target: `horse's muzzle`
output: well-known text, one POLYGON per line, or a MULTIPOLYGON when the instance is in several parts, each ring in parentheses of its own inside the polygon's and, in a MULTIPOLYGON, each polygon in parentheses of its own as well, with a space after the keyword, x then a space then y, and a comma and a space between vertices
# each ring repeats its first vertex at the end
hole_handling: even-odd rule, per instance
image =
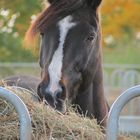
POLYGON ((45 86, 42 84, 41 83, 38 87, 38 94, 41 100, 43 101, 44 98, 47 105, 49 105, 56 110, 62 113, 65 113, 66 111, 66 107, 65 94, 63 90, 60 91, 60 90, 55 91, 55 93, 53 93, 48 90, 46 90, 46 86, 45 86))

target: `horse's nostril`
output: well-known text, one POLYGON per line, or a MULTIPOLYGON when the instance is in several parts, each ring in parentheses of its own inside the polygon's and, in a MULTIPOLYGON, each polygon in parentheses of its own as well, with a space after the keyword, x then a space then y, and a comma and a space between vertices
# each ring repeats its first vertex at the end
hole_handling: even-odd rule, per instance
POLYGON ((66 96, 66 94, 64 90, 60 90, 59 92, 59 90, 55 92, 55 95, 56 99, 60 99, 65 100, 66 96))
POLYGON ((62 94, 62 91, 57 91, 55 95, 56 95, 56 98, 61 98, 62 94))
POLYGON ((45 99, 49 105, 52 105, 50 106, 54 107, 54 100, 53 96, 49 93, 45 94, 45 99))
POLYGON ((48 100, 53 101, 53 96, 52 98, 51 94, 45 94, 45 98, 48 100))

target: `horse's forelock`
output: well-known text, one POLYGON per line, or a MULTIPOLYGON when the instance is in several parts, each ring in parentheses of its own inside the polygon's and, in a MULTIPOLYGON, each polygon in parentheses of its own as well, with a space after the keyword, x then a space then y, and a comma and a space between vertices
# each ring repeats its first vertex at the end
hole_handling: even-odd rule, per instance
POLYGON ((50 3, 53 3, 48 7, 43 11, 43 12, 39 14, 36 20, 32 23, 27 32, 25 36, 25 43, 29 44, 33 44, 32 43, 35 39, 36 35, 40 32, 44 32, 46 27, 47 26, 54 22, 54 21, 60 17, 63 18, 62 16, 67 16, 65 15, 69 14, 75 10, 81 7, 83 4, 85 0, 49 0, 50 3))
POLYGON ((59 19, 60 19, 72 13, 76 10, 87 5, 90 7, 91 6, 89 5, 94 3, 94 6, 99 4, 102 0, 49 0, 50 4, 51 3, 49 7, 46 8, 43 12, 39 14, 36 20, 32 23, 27 32, 25 38, 25 43, 30 44, 30 45, 33 44, 33 41, 36 40, 35 38, 38 33, 40 32, 44 32, 47 26, 53 23, 59 19))

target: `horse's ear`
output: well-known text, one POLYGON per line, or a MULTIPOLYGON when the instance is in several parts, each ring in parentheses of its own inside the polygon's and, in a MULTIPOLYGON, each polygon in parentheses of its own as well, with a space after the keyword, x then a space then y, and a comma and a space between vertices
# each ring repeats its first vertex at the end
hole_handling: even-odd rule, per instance
POLYGON ((96 10, 100 5, 102 1, 103 0, 87 0, 87 4, 91 7, 96 10))
POLYGON ((52 4, 60 1, 61 0, 46 0, 51 4, 52 4))

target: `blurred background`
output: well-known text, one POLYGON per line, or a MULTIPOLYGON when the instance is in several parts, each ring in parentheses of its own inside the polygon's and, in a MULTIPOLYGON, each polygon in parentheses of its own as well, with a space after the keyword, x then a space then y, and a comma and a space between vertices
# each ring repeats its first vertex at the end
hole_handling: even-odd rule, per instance
MULTIPOLYGON (((104 0, 102 4, 101 13, 101 17, 103 33, 103 39, 104 61, 105 63, 130 64, 140 64, 139 59, 140 61, 140 54, 139 56, 140 48, 140 16, 139 12, 140 6, 140 0, 104 0)), ((36 62, 38 58, 37 54, 33 51, 28 51, 24 49, 23 39, 26 32, 32 20, 34 20, 36 16, 43 8, 45 4, 44 4, 43 0, 19 0, 21 1, 15 0, 11 1, 7 0, 0 0, 0 57, 0 61, 5 62, 31 62, 35 61, 36 62)))
MULTIPOLYGON (((106 96, 109 101, 110 106, 118 95, 130 87, 140 84, 140 0, 104 0, 102 4, 101 11, 101 20, 103 36, 102 42, 103 46, 104 75, 104 80, 105 90, 106 96)), ((24 36, 31 22, 35 19, 37 14, 41 11, 46 4, 41 0, 15 0, 11 1, 7 0, 0 0, 0 79, 10 75, 21 74, 31 74, 36 76, 40 76, 40 70, 37 63, 38 61, 38 53, 39 47, 33 50, 29 50, 25 49, 23 41, 24 40, 24 36)), ((139 108, 140 106, 140 99, 136 99, 131 102, 125 110, 123 114, 138 115, 140 114, 139 108)))

